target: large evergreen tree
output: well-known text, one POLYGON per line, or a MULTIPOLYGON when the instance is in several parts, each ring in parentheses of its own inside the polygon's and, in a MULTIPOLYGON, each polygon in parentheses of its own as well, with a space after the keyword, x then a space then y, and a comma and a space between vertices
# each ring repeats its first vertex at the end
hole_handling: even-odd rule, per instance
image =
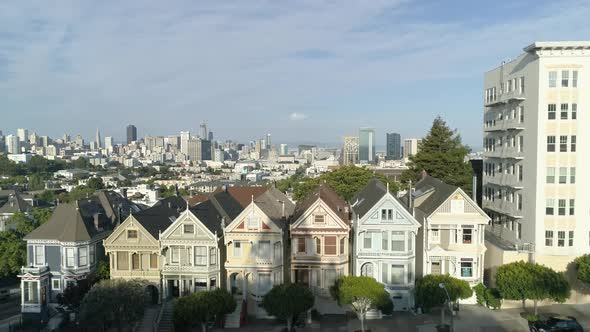
POLYGON ((441 117, 437 117, 434 121, 431 129, 419 146, 419 152, 410 158, 409 169, 402 174, 402 181, 406 182, 410 180, 414 182, 419 181, 422 170, 425 170, 428 174, 441 180, 446 183, 460 187, 467 192, 471 192, 472 182, 472 169, 469 163, 466 159, 467 154, 470 152, 470 148, 462 144, 460 135, 455 131, 449 128, 446 123, 441 117))

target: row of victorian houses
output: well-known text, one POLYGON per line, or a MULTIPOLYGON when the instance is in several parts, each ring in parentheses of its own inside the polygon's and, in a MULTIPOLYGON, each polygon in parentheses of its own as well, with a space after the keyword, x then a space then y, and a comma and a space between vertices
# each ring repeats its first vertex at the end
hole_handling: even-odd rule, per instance
POLYGON ((99 259, 109 259, 111 278, 143 279, 149 282, 154 302, 218 287, 226 288, 246 304, 248 313, 263 318, 266 314, 259 305, 264 295, 275 285, 287 282, 307 284, 318 297, 328 298, 330 288, 340 275, 368 275, 383 284, 393 300, 395 310, 410 310, 414 305, 412 291, 416 278, 429 274, 449 274, 475 285, 483 280, 484 227, 490 219, 462 190, 425 175, 412 193, 398 199, 380 180, 372 179, 351 202, 346 202, 328 184, 323 184, 296 205, 276 188, 250 187, 230 187, 217 190, 205 200, 192 207, 180 197, 166 198, 145 211, 113 192, 102 192, 93 198, 59 206, 50 220, 27 236, 28 266, 22 269, 22 313, 45 318, 48 305, 55 302, 55 295, 71 282, 79 282, 91 275, 99 259))

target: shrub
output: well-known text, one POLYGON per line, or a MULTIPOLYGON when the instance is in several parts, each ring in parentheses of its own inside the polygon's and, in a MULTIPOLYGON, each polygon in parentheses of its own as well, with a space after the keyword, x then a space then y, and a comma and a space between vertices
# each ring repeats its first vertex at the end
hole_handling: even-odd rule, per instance
POLYGON ((417 303, 422 306, 425 311, 427 311, 435 307, 440 307, 446 302, 447 298, 445 290, 440 288, 439 284, 444 284, 451 300, 453 303, 459 299, 465 299, 472 296, 473 292, 467 281, 458 279, 447 275, 428 275, 423 278, 418 280, 415 289, 417 303))
POLYGON ((485 294, 486 287, 481 283, 480 283, 474 287, 473 290, 475 291, 477 304, 482 306, 486 305, 486 301, 485 294))
POLYGON ((494 310, 502 308, 501 307, 501 296, 499 290, 495 288, 486 288, 484 292, 486 302, 488 307, 494 310))
POLYGON ((586 254, 575 259, 574 262, 577 272, 577 278, 581 281, 587 285, 590 285, 590 254, 586 254))
POLYGON ((378 308, 381 312, 382 314, 387 315, 391 315, 393 312, 394 306, 393 302, 390 297, 389 299, 384 302, 386 303, 381 304, 378 308))

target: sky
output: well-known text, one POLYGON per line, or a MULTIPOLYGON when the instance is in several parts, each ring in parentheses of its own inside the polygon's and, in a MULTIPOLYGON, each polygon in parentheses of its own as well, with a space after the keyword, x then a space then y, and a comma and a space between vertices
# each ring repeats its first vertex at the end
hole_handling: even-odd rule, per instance
POLYGON ((584 40, 590 37, 590 1, 567 0, 487 1, 336 0, 270 1, 261 0, 221 1, 188 0, 184 1, 28 1, 0 1, 0 129, 7 135, 23 127, 42 135, 60 137, 65 133, 92 138, 99 127, 103 136, 113 136, 119 141, 124 139, 126 124, 136 124, 139 135, 170 135, 186 130, 197 133, 200 121, 206 121, 216 138, 246 141, 271 133, 274 143, 318 142, 339 144, 344 136, 357 134, 359 127, 370 126, 376 129, 378 146, 385 144, 385 132, 398 132, 404 137, 422 137, 438 114, 461 134, 464 142, 477 150, 482 146, 483 74, 506 59, 518 57, 524 47, 535 41, 584 40))

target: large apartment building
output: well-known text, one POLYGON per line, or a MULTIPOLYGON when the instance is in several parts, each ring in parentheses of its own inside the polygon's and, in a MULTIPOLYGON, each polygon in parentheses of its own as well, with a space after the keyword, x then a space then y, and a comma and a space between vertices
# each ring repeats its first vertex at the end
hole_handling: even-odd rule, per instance
POLYGON ((529 258, 562 271, 575 256, 590 252, 590 225, 587 221, 587 206, 590 199, 588 186, 590 175, 585 171, 590 165, 590 132, 583 130, 590 127, 590 117, 584 111, 590 109, 590 99, 586 99, 584 78, 590 77, 590 42, 536 42, 524 48, 524 53, 512 61, 502 62, 501 66, 485 73, 484 88, 484 150, 483 207, 492 219, 486 237, 491 257, 485 261, 491 263, 487 267, 493 269, 509 261, 508 252, 526 253, 529 258))

